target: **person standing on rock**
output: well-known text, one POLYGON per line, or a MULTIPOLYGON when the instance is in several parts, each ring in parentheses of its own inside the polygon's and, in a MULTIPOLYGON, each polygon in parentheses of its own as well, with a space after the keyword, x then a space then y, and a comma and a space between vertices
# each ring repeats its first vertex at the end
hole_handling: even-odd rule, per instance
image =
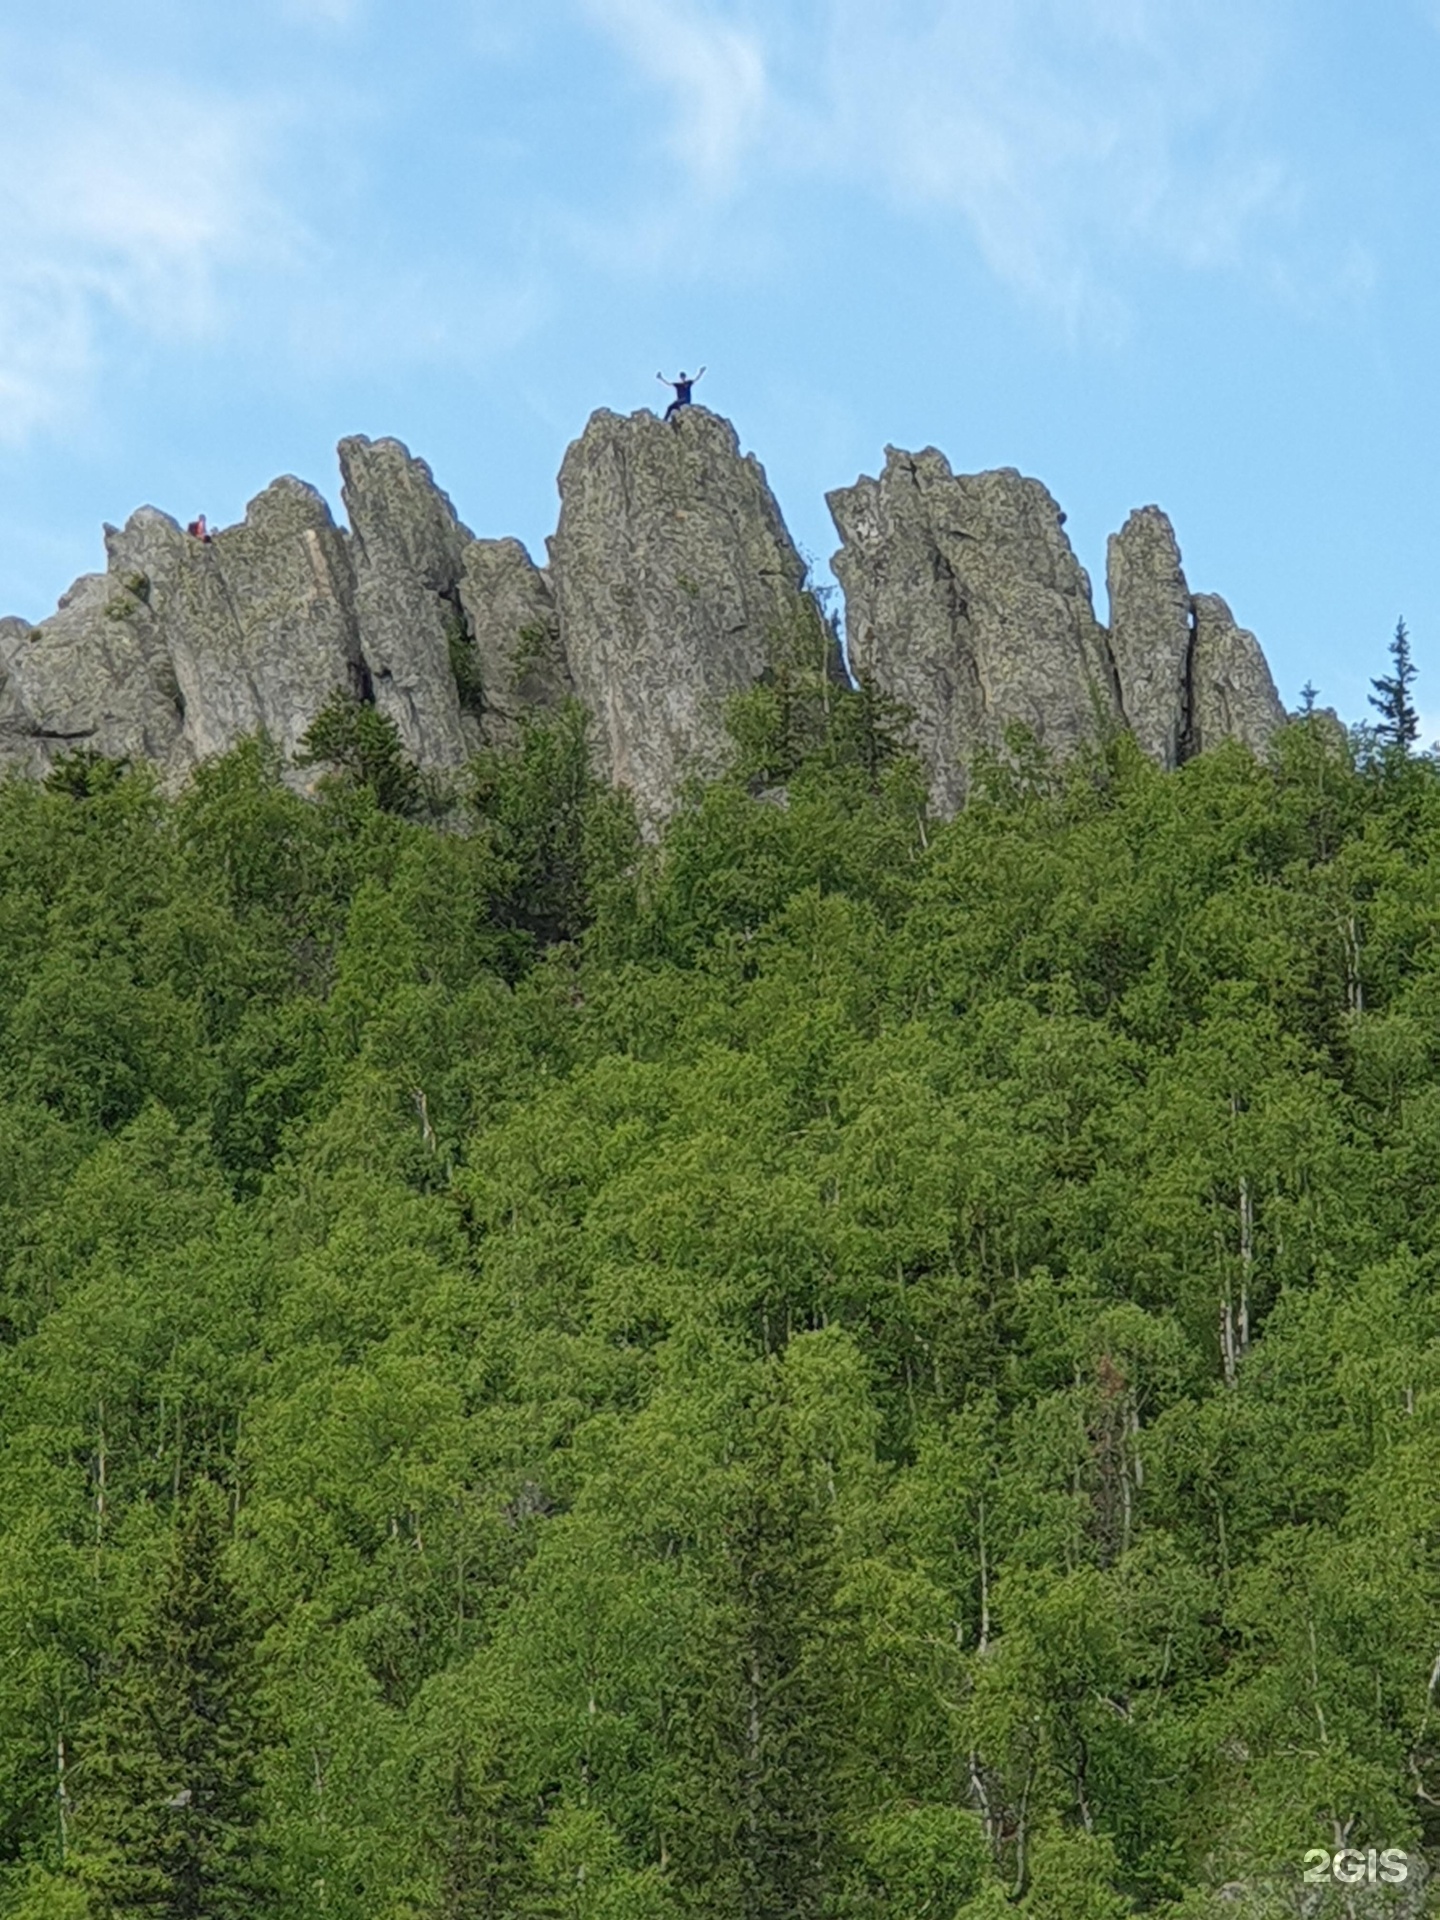
POLYGON ((675 397, 667 408, 664 418, 668 421, 681 409, 691 404, 692 387, 703 375, 706 369, 703 365, 698 373, 690 377, 682 370, 676 380, 672 381, 661 373, 657 373, 657 379, 674 389, 675 397))

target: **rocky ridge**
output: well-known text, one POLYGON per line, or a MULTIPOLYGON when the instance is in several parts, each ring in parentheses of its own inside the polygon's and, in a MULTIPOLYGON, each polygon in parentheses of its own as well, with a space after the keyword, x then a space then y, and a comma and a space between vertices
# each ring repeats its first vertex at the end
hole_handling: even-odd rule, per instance
MULTIPOLYGON (((652 413, 595 413, 561 466, 559 523, 543 567, 513 538, 475 538, 423 463, 394 440, 345 439, 339 449, 348 531, 311 486, 284 476, 250 502, 243 521, 201 542, 151 506, 106 532, 107 572, 82 577, 40 625, 0 619, 0 764, 34 776, 75 748, 151 761, 174 786, 201 760, 263 728, 290 758, 318 710, 340 688, 388 713, 420 766, 453 771, 483 745, 513 743, 525 717, 577 696, 591 712, 598 760, 653 828, 675 805, 684 781, 723 764, 725 701, 771 671, 803 606, 804 569, 757 460, 742 454, 729 422, 697 406, 664 423, 652 413)), ((1259 750, 1284 716, 1260 647, 1216 595, 1190 593, 1170 523, 1157 507, 1141 508, 1109 542, 1110 628, 1095 619, 1089 581, 1064 534, 1064 515, 1043 485, 1012 470, 955 476, 941 453, 888 450, 882 474, 831 493, 850 665, 908 708, 937 809, 950 814, 963 802, 973 756, 1018 720, 1061 753, 1109 723, 1130 725, 1144 750, 1167 768, 1232 736, 1259 750)))
POLYGON ((1260 751, 1285 716, 1260 647, 1216 595, 1191 595, 1170 521, 1156 506, 1142 507, 1108 543, 1109 630, 1097 623, 1089 580, 1063 531, 1065 517, 1043 484, 1009 469, 958 477, 934 448, 915 454, 889 448, 883 473, 826 496, 843 543, 832 564, 844 594, 851 667, 910 708, 936 807, 951 814, 963 801, 976 748, 1000 749, 1007 728, 1019 721, 1061 755, 1108 724, 1129 726, 1145 752, 1167 769, 1231 736, 1260 751))
POLYGON ((1005 726, 1019 721, 1045 743, 1064 752, 1095 731, 1097 707, 1109 715, 1119 707, 1114 666, 1092 608, 1089 582, 1063 533, 1063 513, 1043 485, 1010 469, 957 478, 936 449, 913 455, 890 448, 880 480, 866 478, 826 496, 843 544, 833 563, 844 594, 851 666, 916 713, 920 753, 931 775, 933 801, 942 812, 953 812, 963 800, 970 757, 979 743, 1000 746, 1005 726))

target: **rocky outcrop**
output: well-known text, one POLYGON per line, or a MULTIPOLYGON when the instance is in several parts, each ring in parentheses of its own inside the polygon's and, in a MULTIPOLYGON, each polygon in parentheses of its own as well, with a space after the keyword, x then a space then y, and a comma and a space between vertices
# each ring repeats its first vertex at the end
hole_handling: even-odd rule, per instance
POLYGON ((290 756, 316 712, 338 687, 358 688, 362 676, 345 542, 316 490, 287 476, 250 502, 244 521, 205 543, 186 534, 168 515, 143 507, 120 529, 106 528, 108 571, 79 581, 49 620, 21 635, 7 622, 5 711, 0 712, 0 751, 39 772, 60 752, 77 748, 154 761, 169 779, 261 728, 290 756))
POLYGON ((1107 569, 1111 619, 1110 641, 1116 663, 1124 718, 1145 751, 1167 768, 1233 737, 1259 753, 1286 716, 1255 635, 1237 626, 1226 603, 1216 595, 1190 595, 1170 521, 1156 506, 1133 512, 1120 533, 1110 538, 1107 569))
POLYGON ((508 745, 517 739, 523 715, 555 708, 573 693, 573 684, 561 641, 558 616, 550 581, 517 539, 478 539, 465 549, 460 599, 466 621, 482 703, 481 724, 487 744, 508 745))
POLYGON ((291 476, 277 481, 249 503, 243 522, 218 534, 210 545, 194 544, 182 579, 195 598, 183 597, 170 651, 185 702, 188 735, 199 756, 222 751, 241 734, 263 728, 287 756, 294 753, 319 708, 339 689, 358 691, 364 681, 351 603, 352 580, 347 547, 318 491, 291 476), (220 600, 231 624, 221 620, 220 600))
MULTIPOLYGON (((829 631, 803 594, 804 570, 757 460, 742 454, 729 422, 693 406, 666 423, 652 413, 596 413, 564 457, 559 525, 542 568, 516 539, 474 539, 423 463, 395 440, 346 439, 339 450, 350 531, 337 527, 321 495, 297 478, 281 477, 249 503, 243 521, 202 541, 149 506, 106 534, 107 572, 81 578, 46 621, 0 620, 0 763, 36 775, 74 748, 152 761, 172 786, 202 759, 262 728, 292 761, 312 720, 338 689, 372 702, 395 721, 407 751, 426 770, 456 770, 482 744, 512 745, 525 717, 576 696, 589 708, 599 767, 631 792, 650 829, 673 810, 687 777, 717 772, 731 751, 724 724, 728 699, 799 659, 844 677, 829 631)), ((1095 621, 1088 580, 1063 531, 1064 517, 1045 487, 1011 469, 957 477, 937 451, 889 451, 882 476, 831 493, 852 666, 913 712, 915 742, 942 814, 962 804, 976 750, 1001 747, 1013 721, 1062 754, 1101 728, 1128 723, 1145 751, 1166 767, 1231 737, 1261 750, 1283 715, 1259 645, 1216 596, 1190 595, 1170 522, 1153 506, 1134 513, 1109 545, 1110 632, 1095 621)))
POLYGON ((1089 582, 1063 531, 1063 514, 1042 484, 1011 469, 959 477, 935 448, 912 454, 888 448, 883 474, 826 495, 844 545, 832 562, 844 594, 850 665, 915 715, 915 744, 930 776, 932 800, 941 813, 953 813, 963 801, 973 754, 979 746, 1000 747, 1006 726, 1021 722, 1045 745, 1064 753, 1118 710, 1118 692, 1106 638, 1093 615, 1089 582))
POLYGON ((358 689, 362 675, 351 601, 351 572, 345 543, 319 493, 289 475, 278 480, 249 503, 244 520, 201 543, 152 510, 136 517, 110 542, 112 567, 132 568, 150 580, 149 597, 181 696, 186 744, 195 759, 218 754, 245 734, 264 729, 287 756, 293 755, 316 712, 338 688, 358 689))
POLYGON ((395 440, 355 436, 339 442, 342 493, 351 528, 355 578, 355 610, 361 647, 377 707, 395 721, 408 753, 422 765, 445 769, 461 765, 479 743, 479 727, 462 715, 452 651, 467 640, 460 598, 465 550, 474 537, 458 520, 449 498, 435 484, 429 467, 395 440))
POLYGON ((1143 750, 1167 769, 1176 766, 1188 746, 1191 726, 1189 681, 1193 624, 1191 600, 1171 522, 1158 507, 1148 506, 1132 512, 1121 531, 1108 539, 1107 568, 1111 650, 1115 663, 1123 716, 1143 750))
POLYGON ((463 654, 467 637, 459 594, 470 537, 424 467, 394 441, 342 443, 341 458, 356 534, 338 529, 320 493, 299 479, 283 476, 250 502, 243 521, 200 541, 154 508, 141 508, 122 529, 106 528, 107 572, 77 581, 55 614, 35 628, 15 621, 0 623, 0 759, 36 774, 74 747, 153 761, 172 783, 203 759, 262 728, 289 758, 320 708, 339 690, 370 699, 394 717, 410 752, 424 765, 446 769, 462 762, 480 741, 479 721, 462 714, 452 644, 463 654))
POLYGON ((600 410, 568 450, 560 473, 560 525, 550 545, 560 639, 577 694, 594 715, 594 738, 604 770, 634 795, 642 818, 652 823, 669 810, 686 775, 716 772, 728 751, 722 716, 728 697, 760 680, 787 642, 805 573, 757 460, 741 456, 732 425, 704 409, 691 406, 667 423, 647 411, 624 417, 600 410))
POLYGON ((163 646, 158 641, 144 583, 137 580, 132 588, 109 574, 82 576, 63 598, 56 613, 38 628, 13 618, 0 622, 0 757, 19 770, 38 777, 63 753, 87 750, 113 757, 151 759, 169 774, 188 764, 179 691, 163 646))
POLYGON ((1262 752, 1285 716, 1267 662, 1254 634, 1237 626, 1226 602, 1216 594, 1194 595, 1195 634, 1191 684, 1191 752, 1201 753, 1228 739, 1236 739, 1256 753, 1262 752))
POLYGON ((1108 631, 1094 619, 1089 582, 1063 532, 1063 516, 1044 486, 1010 469, 959 477, 933 448, 914 455, 888 448, 884 472, 826 496, 844 545, 832 563, 844 590, 850 664, 913 712, 913 743, 929 775, 933 804, 946 815, 962 804, 976 751, 1001 746, 1007 726, 1020 721, 1044 745, 1062 754, 1109 725, 1127 724, 1146 753, 1167 769, 1229 737, 1261 752, 1284 714, 1255 637, 1237 628, 1222 600, 1190 594, 1170 520, 1155 506, 1138 509, 1109 543, 1107 567, 1111 625, 1108 631))

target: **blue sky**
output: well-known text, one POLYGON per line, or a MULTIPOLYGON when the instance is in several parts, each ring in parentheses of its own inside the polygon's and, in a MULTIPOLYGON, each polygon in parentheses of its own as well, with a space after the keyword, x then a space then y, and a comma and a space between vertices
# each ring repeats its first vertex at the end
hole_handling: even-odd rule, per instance
POLYGON ((941 447, 960 471, 1010 463, 1041 477, 1060 500, 1104 617, 1104 539, 1135 505, 1157 500, 1174 519, 1193 588, 1221 592, 1264 643, 1287 702, 1309 676, 1348 719, 1360 717, 1399 612, 1412 629, 1428 732, 1440 732, 1440 411, 1435 364, 1440 331, 1440 0, 640 0, 42 0, 8 0, 0 16, 0 610, 40 618, 77 573, 102 564, 99 528, 145 502, 225 523, 278 472, 299 472, 339 505, 333 443, 344 433, 396 434, 427 459, 473 529, 541 543, 554 524, 560 455, 596 405, 627 411, 665 398, 653 375, 709 362, 698 397, 729 416, 766 467, 796 540, 823 565, 835 545, 822 492, 879 468, 885 444, 941 447))

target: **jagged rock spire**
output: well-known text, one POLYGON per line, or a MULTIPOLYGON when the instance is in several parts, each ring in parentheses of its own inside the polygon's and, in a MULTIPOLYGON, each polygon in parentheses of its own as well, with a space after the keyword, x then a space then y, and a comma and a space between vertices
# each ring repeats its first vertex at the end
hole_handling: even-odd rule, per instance
POLYGON ((727 750, 722 717, 727 697, 759 681, 795 611, 805 572, 757 460, 742 456, 731 423, 696 405, 665 422, 647 410, 625 417, 599 410, 567 451, 560 473, 560 527, 550 545, 560 640, 577 693, 594 715, 599 760, 611 777, 634 792, 642 818, 652 822, 671 809, 683 778, 717 771, 727 750))
POLYGON ((451 640, 464 638, 460 593, 465 551, 475 537, 460 523, 448 496, 435 483, 430 468, 396 440, 352 436, 339 442, 342 494, 350 524, 355 579, 354 619, 375 705, 395 721, 408 754, 422 765, 445 768, 461 765, 480 743, 478 727, 465 724, 451 658, 451 640))
POLYGON ((1191 600, 1171 522, 1158 507, 1148 506, 1132 512, 1121 531, 1108 539, 1107 580, 1110 615, 1110 645, 1116 665, 1123 716, 1144 751, 1168 769, 1178 765, 1190 736, 1190 684, 1193 618, 1191 600))
POLYGON ((1254 634, 1238 626, 1226 602, 1218 595, 1198 594, 1193 597, 1195 635, 1191 684, 1191 728, 1189 746, 1191 753, 1201 753, 1228 739, 1236 739, 1259 754, 1285 716, 1265 656, 1254 634))
POLYGON ((1145 751, 1167 768, 1228 738, 1237 738, 1259 753, 1285 715, 1255 635, 1237 626, 1226 603, 1216 595, 1190 594, 1171 523, 1158 507, 1149 506, 1133 511, 1120 533, 1109 538, 1107 571, 1111 622, 1111 644, 1117 667, 1124 718, 1145 751))
MULTIPOLYGON (((350 531, 339 529, 316 490, 287 475, 252 500, 241 523, 201 542, 153 507, 106 531, 107 573, 82 577, 41 625, 0 619, 0 762, 36 774, 73 747, 153 760, 173 785, 201 760, 261 727, 291 756, 312 719, 338 688, 372 701, 395 720, 408 751, 423 767, 455 769, 481 744, 513 741, 523 715, 577 695, 591 711, 599 766, 630 791, 651 828, 673 809, 686 778, 716 772, 726 756, 725 702, 776 666, 801 621, 805 571, 757 460, 742 454, 730 423, 696 406, 666 423, 653 414, 597 412, 564 457, 559 525, 544 569, 513 539, 474 539, 424 464, 395 440, 345 439, 339 449, 350 531)), ((884 472, 828 495, 843 544, 834 566, 844 589, 851 664, 914 712, 914 738, 942 813, 960 806, 977 746, 998 746, 1014 720, 1063 753, 1104 725, 1129 723, 1146 752, 1167 767, 1230 736, 1260 749, 1283 716, 1260 648, 1216 596, 1190 594, 1169 520, 1153 506, 1134 513, 1109 545, 1110 633, 1096 623, 1088 580, 1063 531, 1064 516, 1044 486, 1011 470, 955 476, 941 453, 888 450, 884 472)))
POLYGON ((913 710, 915 745, 930 776, 932 801, 945 814, 962 804, 975 751, 1000 746, 1006 725, 1021 721, 1044 744, 1063 753, 1107 724, 1128 724, 1145 752, 1168 768, 1230 736, 1260 751, 1284 715, 1257 642, 1235 624, 1223 602, 1189 593, 1171 523, 1157 507, 1140 508, 1109 543, 1107 574, 1112 624, 1108 632, 1095 621, 1089 581, 1063 531, 1064 516, 1044 486, 1009 469, 958 477, 934 448, 914 455, 889 448, 883 473, 826 496, 844 545, 832 562, 844 591, 851 664, 913 710))
POLYGON ((1113 664, 1092 610, 1089 581, 1062 529, 1064 516, 1044 485, 1011 469, 956 477, 943 455, 931 447, 916 455, 887 447, 883 474, 826 495, 844 545, 831 562, 845 594, 847 642, 852 666, 916 713, 917 747, 931 775, 933 804, 948 815, 963 802, 971 759, 978 745, 1001 746, 1005 726, 1018 721, 1031 728, 1042 742, 1063 752, 1094 731, 1097 714, 1112 715, 1117 704, 1113 664))

